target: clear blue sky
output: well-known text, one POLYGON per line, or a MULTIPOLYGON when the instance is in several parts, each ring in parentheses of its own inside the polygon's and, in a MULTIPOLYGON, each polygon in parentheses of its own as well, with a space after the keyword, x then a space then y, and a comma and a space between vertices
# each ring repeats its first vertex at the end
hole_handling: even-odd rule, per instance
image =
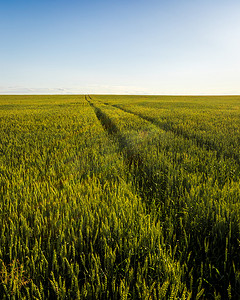
POLYGON ((105 93, 138 94, 240 94, 240 0, 167 0, 163 1, 151 0, 84 0, 0 0, 0 93, 105 93))

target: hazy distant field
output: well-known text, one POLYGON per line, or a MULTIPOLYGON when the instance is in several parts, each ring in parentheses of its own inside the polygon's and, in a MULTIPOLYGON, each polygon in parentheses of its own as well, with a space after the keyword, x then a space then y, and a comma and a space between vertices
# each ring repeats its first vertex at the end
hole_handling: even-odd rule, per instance
POLYGON ((69 96, 0 96, 0 299, 240 299, 240 96, 215 97, 153 96, 128 96, 73 95, 69 96))

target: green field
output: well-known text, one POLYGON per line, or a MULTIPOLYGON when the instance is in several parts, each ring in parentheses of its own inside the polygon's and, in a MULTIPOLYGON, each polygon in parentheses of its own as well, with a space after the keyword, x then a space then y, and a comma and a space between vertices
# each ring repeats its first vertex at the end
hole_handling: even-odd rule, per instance
POLYGON ((2 96, 0 101, 0 299, 184 299, 240 299, 240 96, 218 96, 116 96, 88 95, 52 96, 2 96))

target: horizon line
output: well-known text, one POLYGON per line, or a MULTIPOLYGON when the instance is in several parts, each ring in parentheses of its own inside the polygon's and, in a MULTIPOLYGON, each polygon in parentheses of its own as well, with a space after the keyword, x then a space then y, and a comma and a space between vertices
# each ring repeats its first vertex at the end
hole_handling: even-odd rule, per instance
POLYGON ((240 92, 239 94, 158 94, 152 93, 144 94, 130 93, 132 94, 126 93, 66 93, 60 94, 62 93, 35 93, 31 94, 25 93, 0 93, 0 96, 59 96, 78 95, 80 96, 85 95, 98 95, 121 96, 240 96, 240 92))

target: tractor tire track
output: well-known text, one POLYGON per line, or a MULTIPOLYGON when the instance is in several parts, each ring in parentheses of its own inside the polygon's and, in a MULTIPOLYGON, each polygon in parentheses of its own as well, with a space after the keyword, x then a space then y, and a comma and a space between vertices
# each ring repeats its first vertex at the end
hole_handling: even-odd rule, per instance
POLYGON ((140 153, 131 147, 130 146, 126 138, 121 133, 119 129, 112 119, 91 101, 89 97, 85 95, 85 99, 94 110, 97 117, 104 129, 117 145, 118 151, 123 154, 124 160, 126 165, 129 169, 129 172, 133 175, 134 181, 134 186, 136 190, 139 194, 142 199, 149 204, 155 199, 162 201, 164 201, 164 192, 166 184, 167 179, 167 175, 166 170, 163 170, 161 179, 144 163, 144 160, 140 153))

